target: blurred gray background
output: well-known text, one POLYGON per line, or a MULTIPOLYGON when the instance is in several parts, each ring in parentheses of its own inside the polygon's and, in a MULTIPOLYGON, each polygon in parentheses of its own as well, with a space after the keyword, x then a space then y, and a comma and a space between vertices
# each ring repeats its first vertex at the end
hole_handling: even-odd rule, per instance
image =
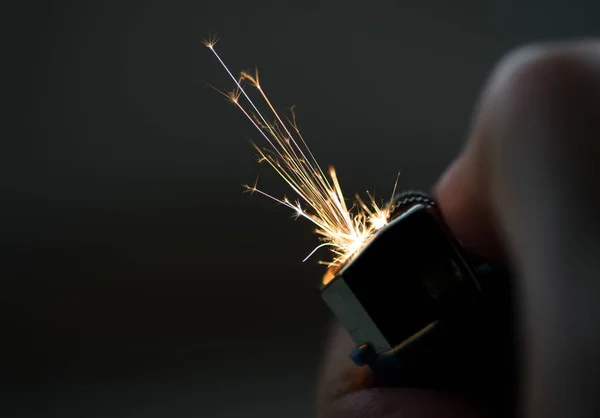
POLYGON ((15 1, 3 5, 5 108, 0 148, 0 326, 1 416, 28 417, 310 417, 317 367, 329 316, 318 295, 318 282, 323 270, 314 260, 300 262, 317 243, 308 223, 291 221, 291 213, 263 198, 242 193, 241 183, 252 183, 260 172, 262 188, 278 194, 286 190, 266 166, 258 166, 248 139, 259 139, 249 123, 205 82, 227 90, 232 84, 200 39, 215 31, 220 35, 219 51, 235 72, 259 66, 263 86, 280 110, 296 104, 299 125, 322 165, 335 165, 346 192, 374 190, 377 196, 388 197, 397 171, 402 170, 399 187, 428 189, 460 149, 478 93, 495 62, 510 49, 523 43, 598 33, 598 1, 319 1, 79 1, 15 1))

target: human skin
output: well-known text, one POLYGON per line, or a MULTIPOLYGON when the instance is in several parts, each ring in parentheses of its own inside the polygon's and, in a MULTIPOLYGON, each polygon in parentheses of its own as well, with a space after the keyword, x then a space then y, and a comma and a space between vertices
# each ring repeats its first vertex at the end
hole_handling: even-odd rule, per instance
MULTIPOLYGON (((588 40, 526 46, 511 52, 498 63, 482 93, 475 110, 469 135, 463 150, 438 181, 433 193, 447 224, 468 251, 510 265, 517 274, 519 319, 523 342, 521 414, 534 418, 578 418, 600 416, 600 196, 598 190, 600 178, 600 40, 588 40)), ((487 413, 468 400, 425 389, 375 387, 369 368, 355 366, 347 356, 354 346, 347 333, 336 325, 332 329, 324 355, 317 393, 317 417, 322 418, 416 418, 485 417, 487 413)))

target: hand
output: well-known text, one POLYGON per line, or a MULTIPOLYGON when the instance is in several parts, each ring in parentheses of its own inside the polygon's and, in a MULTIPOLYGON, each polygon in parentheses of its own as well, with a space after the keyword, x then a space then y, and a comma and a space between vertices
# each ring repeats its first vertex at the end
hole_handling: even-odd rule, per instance
MULTIPOLYGON (((481 97, 466 146, 435 187, 434 194, 449 226, 468 251, 512 265, 518 274, 520 318, 524 341, 522 411, 527 417, 554 418, 600 417, 600 194, 598 190, 600 179, 600 41, 530 46, 511 53, 499 63, 481 97)), ((484 417, 486 413, 467 400, 428 390, 409 388, 376 388, 369 369, 356 367, 347 357, 354 345, 347 333, 337 326, 332 332, 324 358, 317 399, 318 417, 323 418, 415 418, 484 417)))

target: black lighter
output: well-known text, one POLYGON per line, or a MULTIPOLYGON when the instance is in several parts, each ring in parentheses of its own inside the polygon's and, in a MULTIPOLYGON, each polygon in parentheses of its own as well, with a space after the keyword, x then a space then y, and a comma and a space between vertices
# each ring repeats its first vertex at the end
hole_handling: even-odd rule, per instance
POLYGON ((329 271, 323 281, 321 296, 339 322, 351 336, 358 346, 350 355, 356 364, 370 366, 379 385, 420 387, 445 390, 475 398, 498 412, 510 414, 514 407, 517 380, 511 278, 505 269, 485 263, 466 253, 450 232, 431 198, 421 192, 403 192, 394 199, 390 221, 360 253, 336 271, 329 271))

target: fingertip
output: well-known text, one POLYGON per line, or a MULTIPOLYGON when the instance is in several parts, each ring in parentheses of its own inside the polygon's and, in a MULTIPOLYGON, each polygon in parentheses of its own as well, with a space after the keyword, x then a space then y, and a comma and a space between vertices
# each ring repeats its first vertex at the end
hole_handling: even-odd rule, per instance
POLYGON ((457 396, 446 394, 432 390, 415 388, 373 388, 351 393, 339 398, 331 405, 329 409, 320 411, 318 418, 406 418, 410 417, 431 418, 488 418, 489 414, 482 408, 472 402, 457 396))
POLYGON ((468 147, 448 168, 442 175, 433 190, 433 194, 443 218, 455 237, 459 240, 466 250, 485 258, 492 260, 500 260, 504 258, 504 253, 496 226, 494 212, 486 182, 486 178, 479 151, 468 147))
POLYGON ((372 387, 374 382, 373 376, 371 370, 366 366, 360 367, 353 363, 349 355, 356 345, 350 336, 339 324, 335 323, 331 328, 320 370, 317 388, 317 407, 320 409, 327 409, 328 405, 333 404, 336 400, 345 395, 365 388, 372 387))

